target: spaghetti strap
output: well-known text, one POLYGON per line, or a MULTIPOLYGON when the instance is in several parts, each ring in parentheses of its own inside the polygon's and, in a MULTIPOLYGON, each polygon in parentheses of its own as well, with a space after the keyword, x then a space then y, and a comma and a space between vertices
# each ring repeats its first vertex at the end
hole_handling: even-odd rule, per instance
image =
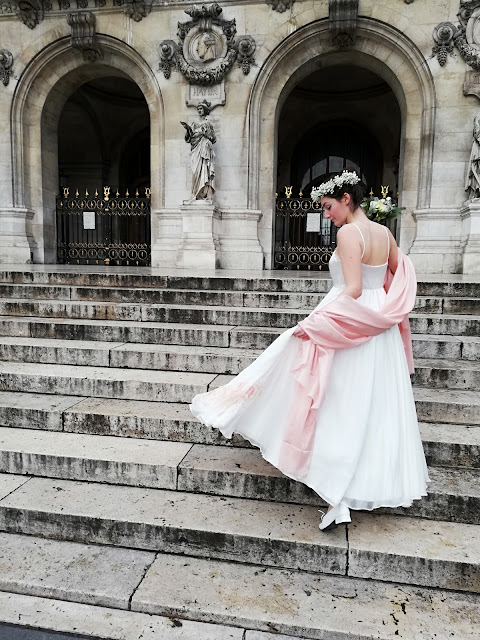
POLYGON ((388 228, 384 226, 387 237, 387 258, 386 262, 388 263, 390 250, 390 242, 388 228))
POLYGON ((363 244, 363 250, 361 255, 361 259, 363 258, 365 251, 365 246, 366 248, 365 241, 362 231, 355 223, 350 223, 357 228, 362 238, 363 244))

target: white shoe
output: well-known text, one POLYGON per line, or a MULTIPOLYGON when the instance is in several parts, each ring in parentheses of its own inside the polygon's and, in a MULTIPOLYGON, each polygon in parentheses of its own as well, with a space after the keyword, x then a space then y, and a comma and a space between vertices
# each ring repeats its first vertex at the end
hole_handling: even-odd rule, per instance
POLYGON ((327 530, 333 527, 342 523, 351 523, 350 513, 349 509, 345 503, 340 502, 340 503, 325 513, 321 511, 319 512, 323 514, 319 527, 320 530, 327 530))

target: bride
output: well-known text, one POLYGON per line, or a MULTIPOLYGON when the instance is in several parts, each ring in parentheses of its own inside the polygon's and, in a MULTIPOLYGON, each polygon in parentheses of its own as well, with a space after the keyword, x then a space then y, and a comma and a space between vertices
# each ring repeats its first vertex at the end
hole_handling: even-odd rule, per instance
POLYGON ((334 287, 307 318, 282 334, 248 367, 226 385, 213 391, 195 396, 190 407, 193 414, 204 424, 218 429, 229 439, 235 431, 260 448, 264 458, 287 475, 310 486, 329 506, 318 527, 323 530, 350 521, 350 509, 410 506, 412 501, 426 495, 426 486, 429 481, 417 420, 409 373, 414 373, 408 314, 415 304, 416 282, 412 262, 400 251, 389 229, 367 219, 361 205, 363 190, 356 172, 345 171, 330 177, 311 194, 321 201, 325 217, 338 227, 337 248, 328 263, 334 287))

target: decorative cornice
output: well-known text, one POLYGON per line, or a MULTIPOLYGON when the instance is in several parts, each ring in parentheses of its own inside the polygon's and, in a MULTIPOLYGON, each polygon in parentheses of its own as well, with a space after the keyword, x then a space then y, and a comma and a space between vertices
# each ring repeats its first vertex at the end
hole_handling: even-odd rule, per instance
POLYGON ((354 44, 359 4, 359 0, 329 0, 329 15, 330 31, 333 43, 340 48, 350 47, 354 44))
POLYGON ((13 61, 13 56, 11 52, 5 49, 0 49, 0 77, 5 87, 9 84, 9 83, 13 61))
POLYGON ((163 73, 165 78, 169 79, 174 68, 181 72, 191 85, 209 86, 221 83, 236 61, 240 65, 245 75, 249 74, 251 66, 255 63, 254 56, 256 45, 255 40, 249 35, 240 36, 236 39, 236 20, 225 20, 219 17, 223 9, 216 3, 209 5, 195 6, 184 11, 193 19, 179 24, 177 34, 179 41, 167 40, 162 41, 159 46, 160 63, 159 68, 163 73))
POLYGON ((96 22, 95 15, 91 12, 72 12, 67 15, 67 22, 71 28, 71 46, 82 52, 83 57, 86 62, 94 62, 99 58, 103 57, 103 53, 97 39, 96 28, 96 22))

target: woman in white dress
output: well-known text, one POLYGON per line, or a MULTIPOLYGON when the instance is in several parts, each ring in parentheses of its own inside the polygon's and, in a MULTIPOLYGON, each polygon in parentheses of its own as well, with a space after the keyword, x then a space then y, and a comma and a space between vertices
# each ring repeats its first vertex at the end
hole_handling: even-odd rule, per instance
MULTIPOLYGON (((398 325, 394 324, 351 348, 336 348, 332 353, 327 376, 320 383, 323 390, 317 404, 319 409, 309 414, 315 421, 307 465, 289 464, 285 452, 286 440, 290 451, 295 450, 295 438, 302 439, 302 425, 295 424, 296 413, 303 416, 296 378, 301 358, 301 343, 309 338, 300 324, 286 331, 262 353, 259 358, 225 386, 194 398, 191 405, 192 413, 206 425, 218 428, 228 439, 235 431, 260 448, 264 458, 286 475, 307 484, 330 505, 319 526, 322 530, 350 521, 350 509, 374 509, 380 507, 410 506, 413 500, 425 496, 428 474, 418 426, 406 355, 398 325)), ((321 310, 325 313, 344 302, 349 309, 359 304, 370 311, 382 313, 387 306, 384 285, 387 268, 395 275, 399 262, 405 260, 388 229, 369 220, 360 205, 363 193, 358 176, 352 172, 342 172, 319 187, 325 217, 338 227, 337 248, 329 263, 333 287, 305 322, 316 319, 315 313, 321 310)), ((310 380, 313 389, 319 380, 310 380)))

